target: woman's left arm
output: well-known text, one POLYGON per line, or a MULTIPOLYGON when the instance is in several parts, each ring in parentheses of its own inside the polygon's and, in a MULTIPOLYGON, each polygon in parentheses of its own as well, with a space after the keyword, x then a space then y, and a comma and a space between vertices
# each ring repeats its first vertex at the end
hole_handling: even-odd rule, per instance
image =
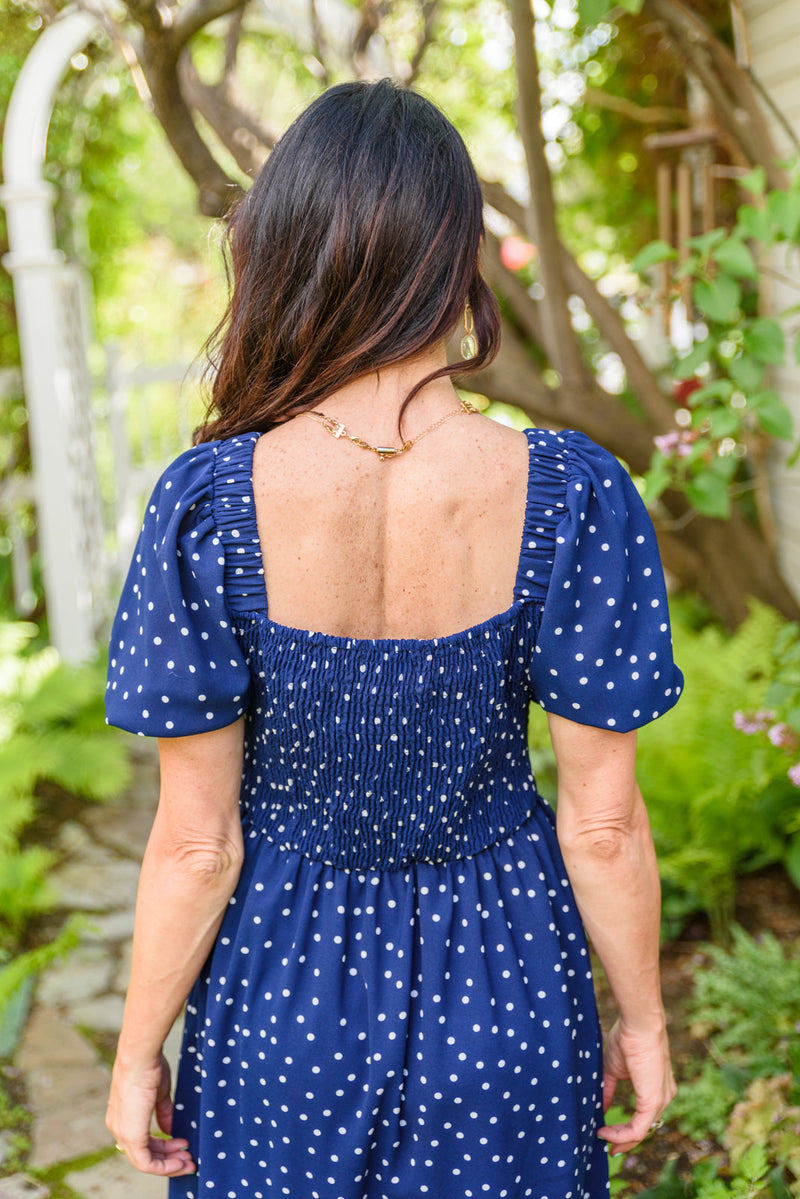
POLYGON ((186 1140, 171 1138, 172 1112, 169 1070, 161 1048, 211 949, 240 874, 243 850, 239 801, 242 769, 244 720, 224 728, 197 735, 159 740, 161 783, 159 805, 144 856, 137 899, 131 975, 113 1075, 106 1124, 134 1166, 146 1173, 173 1176, 195 1172, 186 1140), (159 1129, 170 1139, 152 1137, 149 1130, 154 1112, 159 1129))

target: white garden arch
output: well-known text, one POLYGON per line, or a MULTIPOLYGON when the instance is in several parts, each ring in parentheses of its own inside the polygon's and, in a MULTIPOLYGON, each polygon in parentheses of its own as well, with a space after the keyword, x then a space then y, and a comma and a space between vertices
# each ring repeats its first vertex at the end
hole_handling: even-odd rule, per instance
POLYGON ((3 261, 13 278, 34 473, 34 495, 52 642, 67 661, 81 661, 93 651, 102 617, 106 577, 102 516, 93 449, 90 406, 91 385, 87 361, 87 315, 82 272, 56 249, 53 215, 55 189, 42 176, 48 129, 56 91, 73 55, 86 44, 101 24, 98 17, 86 11, 68 10, 37 40, 18 77, 7 112, 3 158, 4 182, 0 198, 6 210, 10 251, 3 261))

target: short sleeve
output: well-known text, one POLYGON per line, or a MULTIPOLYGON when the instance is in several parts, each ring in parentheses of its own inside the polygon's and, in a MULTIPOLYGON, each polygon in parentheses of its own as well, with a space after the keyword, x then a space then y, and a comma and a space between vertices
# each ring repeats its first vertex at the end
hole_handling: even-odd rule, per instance
POLYGON ((551 576, 530 659, 530 683, 535 698, 545 710, 583 724, 624 732, 645 724, 663 714, 677 702, 684 680, 673 660, 667 596, 655 533, 649 516, 631 478, 614 457, 580 433, 567 434, 568 445, 565 508, 557 527, 551 576))
POLYGON ((235 636, 225 602, 224 551, 217 532, 213 508, 215 445, 210 443, 186 452, 165 471, 152 493, 112 628, 106 696, 106 722, 135 733, 161 737, 189 735, 224 727, 243 714, 248 703, 249 671, 235 636))

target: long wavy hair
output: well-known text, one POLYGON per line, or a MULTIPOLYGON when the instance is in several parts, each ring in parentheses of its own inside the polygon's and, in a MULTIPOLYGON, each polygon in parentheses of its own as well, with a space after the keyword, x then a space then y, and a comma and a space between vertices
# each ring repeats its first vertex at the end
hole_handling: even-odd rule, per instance
POLYGON ((227 311, 206 345, 213 382, 208 412, 194 440, 207 441, 249 431, 265 431, 311 408, 350 381, 418 355, 450 334, 461 320, 469 298, 479 352, 475 358, 444 367, 420 380, 405 398, 399 417, 420 389, 439 376, 477 372, 494 357, 499 347, 500 321, 496 301, 479 272, 478 259, 483 232, 482 197, 477 176, 460 135, 433 103, 387 79, 374 83, 352 82, 329 88, 297 118, 273 150, 252 187, 230 214, 224 241, 231 294, 227 311))

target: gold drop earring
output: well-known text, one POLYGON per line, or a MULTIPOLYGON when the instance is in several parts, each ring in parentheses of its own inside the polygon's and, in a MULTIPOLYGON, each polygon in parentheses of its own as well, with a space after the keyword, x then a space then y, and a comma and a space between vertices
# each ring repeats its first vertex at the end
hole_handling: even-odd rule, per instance
POLYGON ((464 315, 464 333, 460 345, 461 355, 463 359, 468 360, 475 358, 478 353, 478 347, 476 338, 474 334, 474 326, 473 315, 469 299, 465 300, 464 315))

